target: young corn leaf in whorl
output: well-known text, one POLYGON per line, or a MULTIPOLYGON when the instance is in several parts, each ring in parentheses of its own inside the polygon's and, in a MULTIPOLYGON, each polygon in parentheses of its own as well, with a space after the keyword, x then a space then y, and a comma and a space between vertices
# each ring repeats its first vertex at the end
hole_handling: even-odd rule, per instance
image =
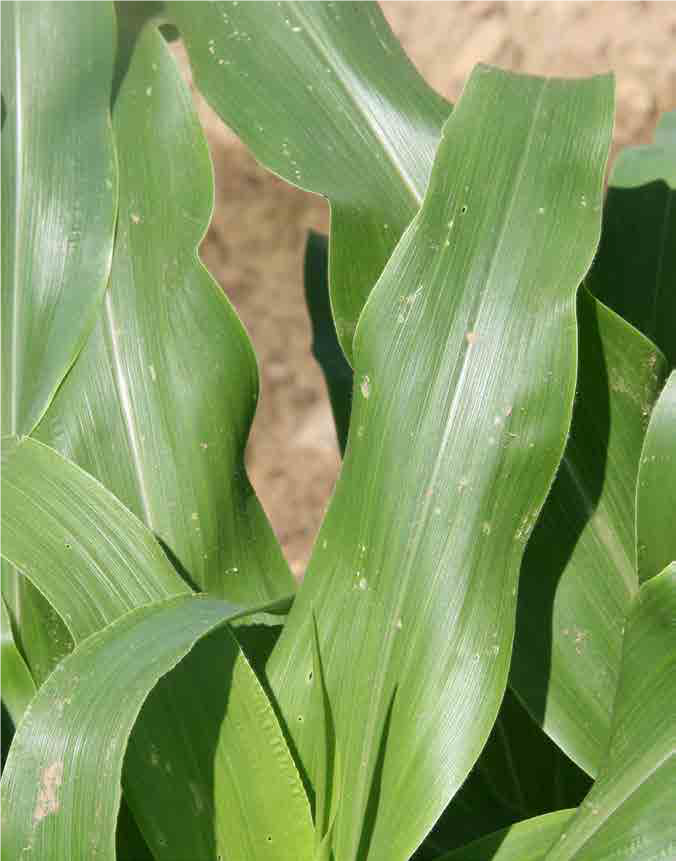
POLYGON ((196 86, 220 117, 238 134, 261 164, 297 187, 326 196, 331 205, 330 288, 339 341, 350 363, 355 327, 362 307, 405 228, 418 211, 424 195, 442 127, 452 108, 424 82, 396 40, 376 2, 203 3, 198 16, 192 3, 169 1, 161 12, 178 27, 188 53, 196 86))
POLYGON ((513 634, 518 575, 523 552, 562 455, 571 417, 576 371, 575 295, 599 240, 603 174, 612 130, 613 86, 608 76, 574 82, 523 77, 479 66, 445 128, 423 207, 404 235, 364 308, 354 341, 355 382, 349 440, 344 465, 300 594, 268 665, 269 678, 305 769, 312 779, 318 743, 311 686, 311 607, 316 613, 319 643, 341 761, 340 797, 332 847, 340 859, 409 858, 463 782, 487 739, 506 686, 513 634))

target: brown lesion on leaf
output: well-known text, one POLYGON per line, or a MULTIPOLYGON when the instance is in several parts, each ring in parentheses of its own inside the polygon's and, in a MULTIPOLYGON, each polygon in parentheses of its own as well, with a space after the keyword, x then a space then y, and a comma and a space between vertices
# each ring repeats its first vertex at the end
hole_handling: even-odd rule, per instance
POLYGON ((40 784, 33 819, 36 824, 50 814, 58 812, 60 806, 58 798, 58 790, 62 783, 63 771, 63 761, 55 761, 41 772, 40 779, 40 784))

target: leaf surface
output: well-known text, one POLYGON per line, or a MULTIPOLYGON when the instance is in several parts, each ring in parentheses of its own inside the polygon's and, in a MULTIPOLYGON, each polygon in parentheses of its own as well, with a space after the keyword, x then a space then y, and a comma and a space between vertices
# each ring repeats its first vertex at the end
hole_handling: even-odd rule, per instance
POLYGON ((355 339, 355 384, 350 432, 344 466, 302 588, 268 666, 270 680, 305 769, 312 778, 318 753, 311 688, 306 680, 311 667, 310 607, 315 609, 326 682, 342 756, 340 802, 334 832, 334 852, 341 859, 409 858, 464 780, 486 741, 503 695, 510 658, 518 572, 524 548, 561 457, 571 414, 576 369, 575 292, 598 242, 602 178, 610 133, 613 86, 607 77, 574 83, 521 77, 478 66, 447 125, 423 207, 401 241, 365 307, 355 339))
MULTIPOLYGON (((150 691, 199 641, 223 626, 237 608, 207 596, 183 596, 133 611, 83 642, 66 658, 38 692, 15 737, 2 780, 3 806, 9 817, 3 831, 2 858, 11 861, 29 853, 46 861, 84 861, 93 857, 115 860, 115 831, 121 796, 120 782, 126 746, 140 710, 150 691)), ((183 808, 181 817, 159 806, 173 779, 165 761, 154 760, 154 747, 147 748, 149 778, 145 779, 158 793, 145 801, 147 806, 156 805, 156 827, 147 834, 155 858, 214 858, 219 851, 223 857, 294 859, 310 858, 312 827, 307 799, 270 705, 227 628, 222 643, 220 685, 212 681, 209 703, 220 716, 220 733, 215 754, 214 797, 202 796, 200 786, 191 787, 195 797, 191 808, 183 808), (212 855, 194 851, 194 834, 206 832, 202 819, 219 837, 212 855), (169 845, 158 825, 160 811, 183 832, 182 841, 169 845), (224 796, 215 774, 224 775, 231 792, 224 796)), ((180 758, 182 742, 174 738, 174 748, 180 758)))
POLYGON ((638 589, 635 541, 636 483, 647 418, 659 391, 667 367, 663 356, 650 341, 583 289, 578 301, 579 371, 576 398, 570 435, 557 477, 526 549, 520 577, 516 633, 510 677, 511 686, 533 716, 577 764, 593 776, 608 742, 622 649, 622 631, 629 606, 638 589))
POLYGON ((676 696, 676 649, 674 639, 674 619, 676 615, 676 562, 642 585, 628 617, 623 648, 622 666, 613 715, 612 735, 598 778, 589 794, 546 857, 548 861, 564 861, 576 858, 586 861, 672 858, 676 844, 673 815, 676 808, 676 760, 674 740, 673 706, 676 696))
POLYGON ((638 575, 642 582, 657 574, 676 558, 676 531, 675 527, 676 513, 676 371, 672 371, 653 409, 643 447, 637 487, 636 512, 638 575))
POLYGON ((77 643, 132 609, 173 596, 190 592, 189 588, 174 570, 151 533, 105 488, 88 474, 45 445, 30 438, 3 438, 2 499, 2 555, 28 578, 56 610, 77 643))
POLYGON ((6 708, 15 726, 19 723, 20 719, 35 693, 35 683, 27 666, 15 642, 9 615, 4 599, 0 599, 1 621, 0 636, 0 646, 2 681, 2 703, 6 708))
POLYGON ((213 204, 213 177, 206 143, 193 109, 191 96, 161 35, 151 26, 138 33, 121 9, 120 57, 127 63, 114 103, 113 122, 120 172, 120 205, 110 287, 94 331, 38 431, 38 436, 100 480, 155 533, 178 568, 197 588, 246 604, 266 602, 292 593, 296 585, 247 477, 242 459, 258 393, 257 369, 251 343, 228 300, 200 262, 196 249, 206 230, 213 204))
POLYGON ((221 118, 239 135, 262 165, 298 187, 328 197, 331 207, 331 294, 339 340, 348 359, 352 360, 352 342, 357 319, 367 298, 399 238, 419 208, 426 189, 441 129, 452 108, 422 80, 397 42, 376 3, 355 2, 323 3, 291 2, 253 4, 221 2, 203 4, 198 16, 190 2, 167 2, 166 14, 179 28, 189 55, 197 87, 221 118))

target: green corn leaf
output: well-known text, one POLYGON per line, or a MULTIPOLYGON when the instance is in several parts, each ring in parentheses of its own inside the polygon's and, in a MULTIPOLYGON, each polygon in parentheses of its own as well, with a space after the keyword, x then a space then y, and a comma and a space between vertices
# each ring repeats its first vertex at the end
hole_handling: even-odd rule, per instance
POLYGON ((637 486, 636 515, 638 566, 638 576, 642 582, 654 576, 676 558, 676 531, 674 527, 676 516, 676 371, 672 371, 655 405, 650 420, 643 448, 637 486))
POLYGON ((612 736, 597 779, 589 794, 546 857, 547 861, 566 861, 574 858, 586 861, 630 861, 673 857, 676 846, 674 815, 676 808, 676 755, 674 741, 673 705, 676 698, 676 649, 674 639, 674 619, 676 615, 676 562, 642 585, 628 617, 623 646, 622 666, 613 715, 612 736))
POLYGON ((409 858, 464 780, 487 739, 503 695, 510 658, 518 574, 523 551, 561 457, 571 415, 576 369, 575 294, 598 242, 602 181, 612 118, 612 84, 607 77, 574 83, 519 77, 478 66, 446 128, 423 207, 401 241, 365 307, 355 339, 355 385, 350 433, 344 466, 302 588, 268 666, 270 681, 305 769, 312 779, 319 745, 306 678, 311 668, 310 607, 315 608, 325 675, 342 755, 341 799, 335 826, 334 851, 342 859, 409 858))
POLYGON ((294 580, 246 475, 243 456, 258 394, 257 368, 251 344, 229 301, 198 260, 196 249, 205 232, 213 205, 213 179, 207 146, 194 111, 191 96, 161 35, 151 26, 138 35, 121 10, 120 63, 127 63, 115 96, 113 122, 120 172, 119 216, 110 287, 94 332, 39 428, 38 436, 99 479, 156 534, 175 563, 197 588, 247 605, 275 600, 295 590, 294 580))
POLYGON ((622 627, 631 602, 638 589, 635 544, 635 487, 647 419, 667 369, 664 358, 649 340, 582 289, 579 299, 579 373, 573 421, 567 446, 556 480, 526 550, 520 578, 516 633, 510 683, 533 717, 578 765, 593 776, 608 742, 612 711, 621 661, 622 627))
POLYGON ((360 311, 400 236, 418 210, 426 188, 441 129, 452 108, 424 82, 405 55, 375 3, 354 2, 204 3, 198 15, 189 2, 166 2, 165 13, 178 27, 187 49, 197 87, 221 118, 236 132, 263 165, 296 186, 328 197, 331 207, 331 294, 339 340, 346 355, 351 361, 354 330, 360 311))
POLYGON ((2 500, 2 556, 23 572, 58 612, 76 643, 134 608, 191 591, 174 570, 153 535, 100 483, 52 449, 33 439, 3 438, 2 500))
POLYGON ((328 241, 325 236, 311 231, 307 240, 305 255, 304 278, 305 296, 313 330, 312 351, 314 356, 321 368, 327 388, 332 409, 337 438, 341 454, 344 454, 348 433, 353 383, 353 375, 352 370, 343 353, 338 340, 331 312, 328 273, 328 241))
POLYGON ((619 155, 612 171, 604 213, 602 241, 589 281, 590 289, 605 303, 651 338, 667 357, 673 368, 676 363, 676 198, 676 110, 663 116, 658 124, 654 144, 625 149, 619 155))
POLYGON ((2 702, 16 727, 24 712, 34 695, 36 690, 35 683, 27 666, 15 642, 10 617, 4 599, 1 599, 0 606, 1 615, 0 642, 1 671, 2 675, 2 702))
MULTIPOLYGON (((149 693, 196 646, 219 644, 220 672, 215 683, 213 665, 202 671, 211 681, 203 699, 206 723, 218 716, 218 735, 207 740, 214 744, 212 773, 204 777, 212 794, 197 784, 176 787, 194 799, 188 808, 163 807, 167 793, 181 776, 172 777, 172 762, 151 745, 145 748, 145 781, 141 781, 140 759, 130 782, 131 801, 136 802, 135 792, 144 792, 143 807, 155 813, 140 822, 154 858, 205 858, 310 859, 313 839, 309 807, 298 775, 269 702, 228 629, 222 627, 236 609, 222 601, 204 596, 183 596, 134 610, 80 644, 60 665, 36 695, 17 732, 2 779, 2 800, 8 823, 3 827, 2 860, 13 861, 29 854, 44 861, 84 861, 94 857, 114 861, 117 816, 120 805, 123 760, 132 728, 149 693)), ((173 752, 179 760, 190 738, 173 737, 173 752)), ((192 728, 196 734, 204 727, 198 723, 192 728)))
POLYGON ((2 6, 2 434, 27 434, 34 428, 87 338, 100 305, 110 269, 116 201, 116 170, 109 111, 115 43, 113 4, 5 2, 2 6))
MULTIPOLYGON (((2 326, 2 433, 29 434, 43 414, 94 325, 110 269, 116 208, 117 176, 109 112, 114 55, 114 17, 112 4, 38 3, 2 3, 2 326)), ((39 684, 71 645, 65 629, 39 593, 6 562, 2 563, 2 594, 35 681, 39 684)))
POLYGON ((487 836, 441 857, 438 861, 543 861, 547 852, 573 814, 574 810, 560 810, 514 824, 508 828, 487 836))

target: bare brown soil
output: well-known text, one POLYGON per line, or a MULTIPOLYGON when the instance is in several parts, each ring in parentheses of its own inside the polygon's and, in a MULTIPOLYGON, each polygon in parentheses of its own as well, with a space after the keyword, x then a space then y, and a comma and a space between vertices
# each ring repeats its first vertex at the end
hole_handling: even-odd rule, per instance
MULTIPOLYGON (((320 373, 309 354, 310 330, 302 295, 302 257, 307 228, 327 230, 328 216, 325 201, 288 186, 262 169, 196 95, 212 153, 216 176, 216 213, 202 249, 204 261, 235 304, 255 344, 261 372, 261 397, 247 455, 251 478, 276 531, 295 574, 302 573, 339 468, 331 416, 320 373)), ((478 60, 518 71, 551 75, 574 76, 614 70, 617 78, 617 116, 614 146, 650 141, 658 113, 676 107, 676 2, 382 2, 382 8, 390 24, 426 80, 452 102, 457 101, 465 79, 478 60)))

